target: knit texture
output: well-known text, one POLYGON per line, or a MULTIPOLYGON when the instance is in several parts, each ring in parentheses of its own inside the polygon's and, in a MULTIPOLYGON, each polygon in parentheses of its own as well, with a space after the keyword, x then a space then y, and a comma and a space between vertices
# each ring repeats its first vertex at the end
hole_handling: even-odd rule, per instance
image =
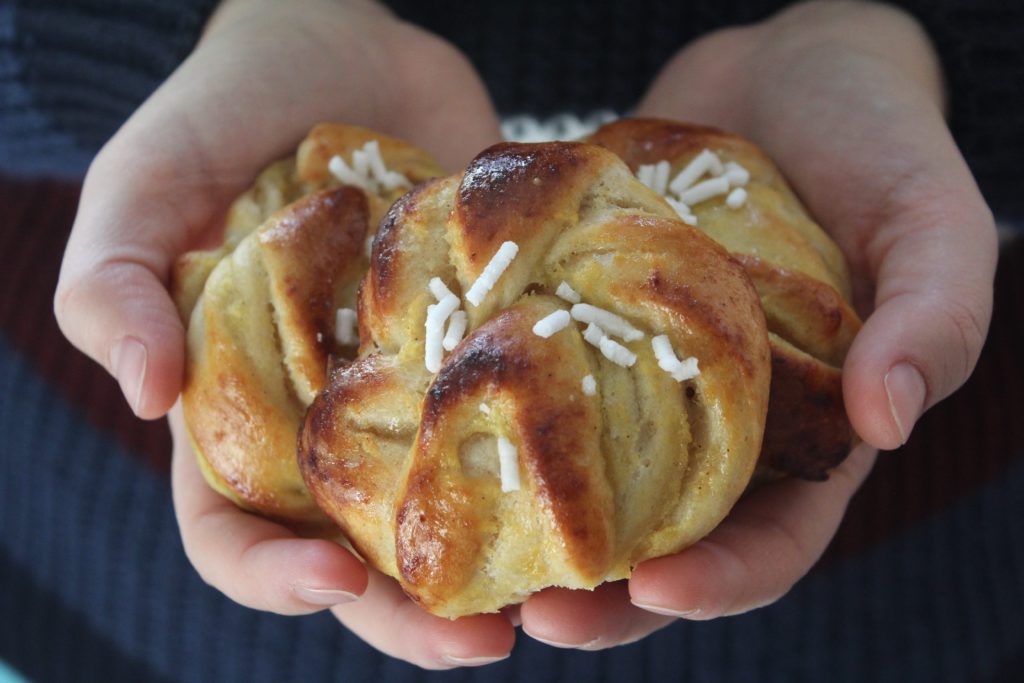
MULTIPOLYGON (((0 6, 0 170, 15 174, 80 177, 99 148, 191 50, 216 0, 79 0, 10 0, 0 6)), ((464 50, 482 75, 501 113, 550 115, 564 111, 581 115, 597 110, 630 111, 661 66, 682 46, 707 32, 727 26, 763 20, 790 3, 773 0, 743 0, 738 2, 651 0, 607 0, 597 3, 586 0, 524 0, 512 3, 400 0, 385 0, 401 16, 447 38, 464 50)), ((1017 190, 1024 181, 1015 153, 1024 147, 1024 126, 1018 125, 1017 114, 1024 101, 1024 4, 1000 0, 899 0, 895 3, 917 16, 935 42, 949 80, 951 129, 996 214, 1020 224, 1024 217, 1024 195, 1017 190)))
MULTIPOLYGON (((399 0, 385 0, 402 17, 446 37, 463 50, 482 75, 500 112, 507 114, 530 113, 544 117, 567 111, 581 116, 605 108, 624 114, 634 107, 657 72, 674 53, 689 42, 715 29, 763 20, 792 3, 775 0, 741 0, 733 3, 714 0, 606 0, 597 3, 586 0, 523 0, 511 3, 399 0)), ((1017 157, 1024 146, 1024 126, 1020 125, 1020 110, 1024 102, 1024 3, 1007 0, 897 0, 891 3, 903 8, 920 20, 936 46, 948 80, 951 129, 986 197, 998 215, 1019 221, 1024 218, 1024 173, 1017 157)))
POLYGON ((190 52, 217 0, 7 0, 0 4, 0 170, 12 174, 81 177, 95 154, 129 116, 158 87, 190 52))

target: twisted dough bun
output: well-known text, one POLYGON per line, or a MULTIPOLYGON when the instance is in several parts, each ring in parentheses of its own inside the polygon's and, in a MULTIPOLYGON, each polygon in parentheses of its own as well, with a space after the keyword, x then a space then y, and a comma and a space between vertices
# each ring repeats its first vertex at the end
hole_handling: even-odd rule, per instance
POLYGON ((841 366, 861 322, 849 302, 851 288, 846 264, 837 246, 809 216, 770 159, 746 139, 714 128, 656 120, 624 120, 605 125, 588 139, 617 153, 632 169, 666 160, 671 164, 671 178, 704 149, 714 151, 723 162, 736 161, 750 172, 746 202, 737 209, 727 207, 723 196, 692 206, 699 229, 727 248, 744 267, 757 288, 767 320, 772 354, 772 383, 761 464, 775 471, 808 479, 821 479, 850 452, 855 437, 844 407, 841 384, 841 366))
POLYGON ((326 169, 334 154, 347 159, 370 140, 377 140, 386 166, 416 183, 443 172, 425 153, 405 143, 357 127, 327 124, 316 127, 301 145, 295 158, 277 162, 261 174, 253 188, 234 203, 228 216, 224 244, 214 250, 187 254, 177 263, 173 290, 187 329, 187 360, 182 399, 188 433, 208 483, 241 506, 280 520, 313 525, 329 523, 307 492, 296 463, 296 434, 305 409, 325 384, 328 355, 352 355, 334 340, 334 310, 354 304, 356 285, 366 270, 365 241, 391 203, 408 188, 369 192, 350 186, 339 186, 326 169))
POLYGON ((382 224, 359 298, 359 359, 339 367, 309 409, 300 433, 299 458, 302 474, 317 503, 340 525, 355 548, 374 566, 395 578, 424 609, 448 617, 497 610, 551 584, 582 589, 624 577, 641 560, 672 553, 704 536, 722 520, 747 485, 760 449, 769 389, 770 356, 765 320, 756 292, 740 264, 709 237, 683 223, 662 199, 634 178, 621 159, 599 146, 577 143, 493 146, 475 159, 465 173, 423 184, 396 203, 382 224), (519 253, 478 308, 463 301, 471 330, 434 375, 426 370, 424 332, 430 278, 437 276, 461 299, 505 240, 517 243, 519 253), (531 332, 538 319, 570 305, 552 294, 566 280, 587 302, 622 316, 646 334, 640 341, 622 342, 638 357, 634 366, 621 368, 584 340, 575 323, 545 339, 531 332), (699 358, 700 376, 680 384, 658 366, 650 338, 665 333, 678 353, 699 358), (520 490, 500 490, 498 439, 507 439, 517 450, 520 490), (580 390, 585 375, 596 377, 596 395, 580 390))

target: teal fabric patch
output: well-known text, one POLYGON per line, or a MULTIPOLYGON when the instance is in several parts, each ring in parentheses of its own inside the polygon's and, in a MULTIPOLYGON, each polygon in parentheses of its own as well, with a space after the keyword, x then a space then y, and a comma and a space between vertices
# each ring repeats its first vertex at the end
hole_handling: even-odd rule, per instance
POLYGON ((0 660, 0 683, 28 683, 28 679, 23 677, 7 665, 4 661, 0 660))

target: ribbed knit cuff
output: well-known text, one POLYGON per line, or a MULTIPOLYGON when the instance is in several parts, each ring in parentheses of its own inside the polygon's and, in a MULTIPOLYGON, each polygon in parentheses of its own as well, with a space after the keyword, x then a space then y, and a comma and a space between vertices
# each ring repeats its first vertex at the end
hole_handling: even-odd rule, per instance
POLYGON ((0 167, 4 172, 25 175, 82 176, 94 154, 192 50, 217 0, 132 0, 16 0, 0 4, 0 167))
MULTIPOLYGON (((456 0, 384 0, 399 16, 448 38, 465 51, 487 84, 498 109, 504 116, 530 114, 545 118, 567 111, 581 117, 599 109, 630 112, 664 62, 680 47, 714 29, 762 20, 791 4, 793 0, 738 0, 726 3, 715 0, 644 0, 608 0, 600 3, 523 0, 519 2, 467 3, 456 0)), ((993 210, 1007 221, 1024 222, 1024 199, 1018 155, 1024 144, 1024 126, 1020 125, 1024 77, 1024 3, 995 0, 887 0, 909 11, 923 24, 939 51, 950 88, 950 124, 955 137, 993 210)))
POLYGON ((999 216, 1009 224, 1016 225, 1024 219, 1024 196, 1020 192, 1019 150, 1024 143, 1024 128, 1020 124, 1020 109, 1024 102, 1024 42, 1020 39, 1024 24, 1024 4, 1002 0, 889 0, 907 10, 919 20, 936 47, 946 79, 949 105, 948 117, 951 130, 987 200, 999 216))

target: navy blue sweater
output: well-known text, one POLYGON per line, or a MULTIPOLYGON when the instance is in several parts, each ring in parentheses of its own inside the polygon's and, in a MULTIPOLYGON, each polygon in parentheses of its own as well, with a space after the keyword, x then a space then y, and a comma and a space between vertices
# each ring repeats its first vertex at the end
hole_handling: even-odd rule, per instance
MULTIPOLYGON (((216 0, 9 0, 0 6, 0 172, 80 177, 98 148, 191 50, 216 0)), ((525 0, 513 3, 389 0, 398 15, 441 34, 462 48, 480 71, 501 113, 550 114, 565 111, 581 114, 600 108, 628 112, 667 57, 687 42, 713 29, 763 19, 789 3, 776 0, 717 1, 633 0, 525 0)), ((999 216, 1024 219, 1024 175, 1017 157, 1024 146, 1024 126, 1018 125, 1024 98, 1024 4, 1013 0, 903 0, 896 2, 916 15, 937 45, 949 83, 952 130, 988 200, 999 216)))

